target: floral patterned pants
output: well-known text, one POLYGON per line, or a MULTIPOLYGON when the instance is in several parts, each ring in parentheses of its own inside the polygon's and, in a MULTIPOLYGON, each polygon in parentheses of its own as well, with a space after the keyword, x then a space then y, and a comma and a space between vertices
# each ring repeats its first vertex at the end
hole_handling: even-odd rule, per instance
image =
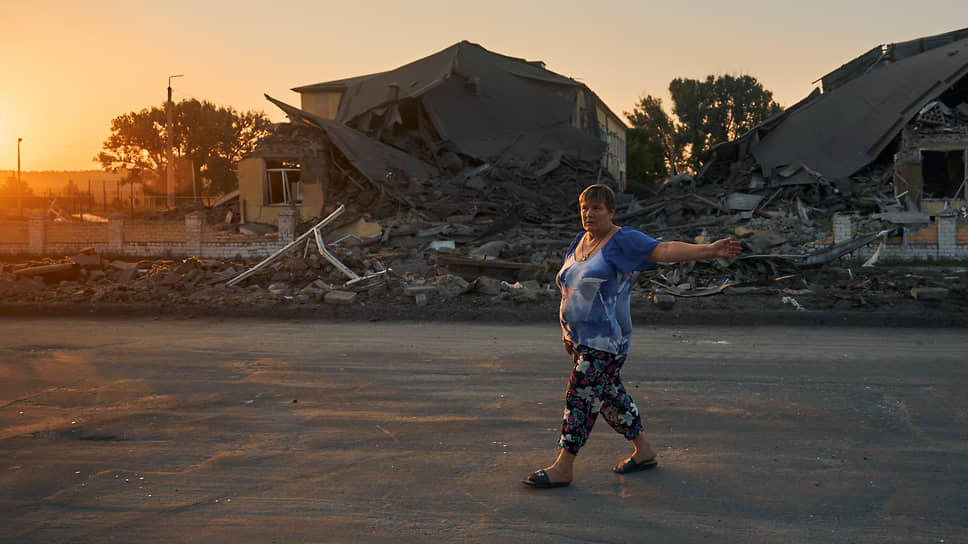
POLYGON ((621 356, 580 345, 575 345, 565 339, 565 344, 575 356, 575 366, 570 377, 566 395, 566 405, 562 425, 560 447, 575 455, 587 440, 599 412, 613 429, 631 440, 644 431, 637 407, 622 384, 619 372, 627 356, 621 356))

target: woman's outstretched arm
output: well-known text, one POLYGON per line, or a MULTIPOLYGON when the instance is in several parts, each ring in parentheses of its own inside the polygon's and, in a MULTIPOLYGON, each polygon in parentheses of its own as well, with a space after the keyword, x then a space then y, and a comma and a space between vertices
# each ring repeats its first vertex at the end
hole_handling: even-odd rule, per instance
POLYGON ((661 242, 655 247, 648 260, 652 262, 663 262, 667 263, 691 261, 716 258, 733 258, 741 252, 741 245, 739 241, 728 238, 724 238, 709 244, 695 244, 675 241, 661 242))

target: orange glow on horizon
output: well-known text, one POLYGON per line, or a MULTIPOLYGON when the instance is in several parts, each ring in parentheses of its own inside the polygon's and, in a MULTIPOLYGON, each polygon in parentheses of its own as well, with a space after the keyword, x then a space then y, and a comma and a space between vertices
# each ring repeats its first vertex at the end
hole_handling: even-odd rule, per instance
POLYGON ((968 21, 968 1, 936 0, 929 10, 912 10, 908 1, 884 0, 872 11, 866 3, 817 0, 806 5, 752 0, 736 2, 660 3, 619 0, 594 6, 559 0, 468 2, 374 0, 361 9, 357 4, 293 0, 285 6, 248 2, 171 0, 165 3, 50 0, 42 3, 4 2, 5 21, 11 21, 0 35, 0 72, 5 76, 0 91, 0 171, 17 169, 17 138, 22 136, 21 165, 23 171, 99 169, 93 159, 110 133, 110 120, 121 114, 163 104, 170 74, 185 75, 171 81, 175 100, 193 97, 244 111, 258 110, 280 123, 286 117, 262 97, 265 93, 291 104, 300 104, 293 87, 390 70, 467 39, 499 54, 544 61, 548 69, 586 83, 617 115, 632 110, 640 97, 651 93, 668 105, 668 83, 676 77, 701 78, 713 74, 747 74, 756 77, 784 107, 797 102, 813 89, 812 81, 879 44, 912 39, 957 29, 953 21, 968 21), (319 33, 318 21, 340 21, 319 33), (147 32, 148 27, 171 32, 147 32))

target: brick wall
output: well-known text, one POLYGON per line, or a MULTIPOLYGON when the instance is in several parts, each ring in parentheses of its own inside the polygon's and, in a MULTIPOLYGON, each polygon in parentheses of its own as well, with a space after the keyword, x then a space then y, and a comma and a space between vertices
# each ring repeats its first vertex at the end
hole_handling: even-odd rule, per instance
MULTIPOLYGON (((279 237, 272 239, 253 239, 243 235, 217 231, 204 224, 201 215, 187 217, 184 222, 130 222, 123 214, 115 214, 105 223, 56 223, 48 221, 42 216, 35 216, 26 222, 0 222, 0 255, 62 256, 75 254, 82 248, 93 247, 102 255, 141 257, 183 257, 194 256, 202 258, 262 258, 270 255, 295 239, 295 216, 280 215, 279 237)), ((881 260, 905 261, 944 258, 968 261, 968 222, 957 216, 938 216, 936 223, 919 230, 907 232, 903 237, 888 238, 881 252, 881 260)), ((881 244, 879 240, 857 250, 847 258, 867 260, 881 244)), ((851 216, 845 214, 834 219, 841 237, 852 233, 851 216)))
MULTIPOLYGON (((898 261, 909 261, 941 259, 968 260, 968 221, 953 214, 939 214, 934 223, 916 230, 909 230, 902 236, 888 238, 881 249, 879 260, 898 261)), ((844 258, 864 261, 871 257, 881 244, 882 239, 873 242, 857 250, 844 258)), ((847 214, 836 214, 835 224, 839 223, 841 229, 848 229, 846 223, 851 216, 847 214)))
POLYGON ((108 223, 80 223, 48 222, 46 226, 46 244, 54 244, 52 245, 76 243, 85 244, 90 245, 108 240, 108 223))
POLYGON ((27 244, 29 240, 28 235, 28 226, 27 222, 21 221, 12 222, 10 221, 0 222, 0 245, 7 244, 27 244))
POLYGON ((124 242, 185 242, 186 238, 186 227, 184 223, 178 222, 145 222, 141 221, 135 222, 125 220, 124 225, 124 242))
MULTIPOLYGON (((121 257, 183 257, 194 256, 202 258, 228 259, 239 256, 245 258, 260 258, 271 255, 294 239, 294 225, 284 224, 279 236, 254 240, 248 236, 217 231, 206 225, 201 213, 187 215, 185 222, 156 222, 130 221, 122 214, 112 215, 107 223, 54 223, 39 215, 26 222, 0 222, 0 255, 53 256, 74 255, 83 248, 94 247, 99 254, 121 257)), ((288 218, 280 221, 284 223, 295 220, 288 218)))

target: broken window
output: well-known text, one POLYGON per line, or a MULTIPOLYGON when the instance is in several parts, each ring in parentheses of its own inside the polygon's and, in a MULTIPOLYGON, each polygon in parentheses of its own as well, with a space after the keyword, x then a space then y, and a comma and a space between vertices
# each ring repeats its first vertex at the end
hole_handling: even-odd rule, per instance
POLYGON ((265 205, 283 205, 301 203, 301 167, 299 161, 294 160, 266 160, 265 181, 265 205))
POLYGON ((940 199, 945 198, 955 198, 968 176, 966 169, 966 149, 951 150, 921 151, 921 161, 924 198, 940 199))

